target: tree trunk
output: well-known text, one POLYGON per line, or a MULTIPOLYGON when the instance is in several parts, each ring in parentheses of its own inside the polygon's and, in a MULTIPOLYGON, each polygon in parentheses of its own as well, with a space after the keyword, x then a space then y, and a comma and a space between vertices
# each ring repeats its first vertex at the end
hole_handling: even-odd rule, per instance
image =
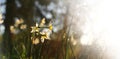
POLYGON ((20 7, 17 11, 18 15, 20 15, 21 18, 22 16, 28 26, 29 27, 34 23, 33 18, 34 14, 33 16, 34 10, 34 1, 36 0, 20 0, 21 6, 22 4, 21 9, 20 7))
POLYGON ((10 58, 9 54, 10 55, 11 55, 13 47, 12 44, 11 34, 12 35, 10 31, 10 26, 13 25, 14 21, 15 13, 16 15, 16 10, 15 6, 16 6, 15 4, 15 0, 7 0, 6 3, 6 11, 4 24, 5 26, 5 32, 3 36, 4 40, 3 38, 3 46, 2 44, 3 48, 2 46, 3 50, 3 53, 7 54, 10 58))

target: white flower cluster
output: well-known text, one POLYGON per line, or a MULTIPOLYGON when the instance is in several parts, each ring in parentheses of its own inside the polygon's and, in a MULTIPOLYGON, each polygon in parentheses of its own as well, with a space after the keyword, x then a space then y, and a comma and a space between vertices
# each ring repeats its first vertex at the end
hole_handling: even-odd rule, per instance
POLYGON ((5 28, 3 24, 4 22, 1 12, 0 15, 0 34, 1 36, 4 32, 5 28))
POLYGON ((32 34, 31 37, 32 43, 35 44, 35 45, 40 43, 41 41, 43 43, 45 39, 50 39, 50 33, 52 30, 52 24, 50 23, 47 27, 45 24, 45 18, 43 18, 40 24, 36 23, 36 26, 32 26, 31 29, 32 27, 31 34, 32 34))
POLYGON ((15 20, 15 24, 10 26, 10 29, 11 33, 15 34, 19 33, 19 30, 23 30, 27 28, 27 26, 28 25, 24 24, 24 21, 21 17, 20 19, 16 18, 15 20))
POLYGON ((4 21, 2 18, 2 14, 0 14, 0 23, 1 25, 4 21))

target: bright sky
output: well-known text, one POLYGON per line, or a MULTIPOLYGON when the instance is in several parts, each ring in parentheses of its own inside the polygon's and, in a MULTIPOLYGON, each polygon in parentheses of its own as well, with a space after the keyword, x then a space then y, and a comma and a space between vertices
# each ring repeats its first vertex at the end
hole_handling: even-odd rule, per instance
POLYGON ((2 3, 6 1, 7 0, 0 0, 0 3, 2 3))
MULTIPOLYGON (((5 4, 4 6, 0 6, 0 13, 5 13, 5 4)), ((0 4, 5 2, 7 0, 0 0, 0 4)))

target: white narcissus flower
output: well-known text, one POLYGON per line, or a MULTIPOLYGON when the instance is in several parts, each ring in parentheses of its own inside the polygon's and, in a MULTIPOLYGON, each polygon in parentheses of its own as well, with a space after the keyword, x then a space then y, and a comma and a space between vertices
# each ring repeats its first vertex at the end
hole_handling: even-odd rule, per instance
POLYGON ((1 24, 5 21, 3 20, 2 19, 2 14, 0 14, 0 24, 1 24))
POLYGON ((10 26, 10 29, 11 33, 15 34, 19 33, 19 30, 14 27, 16 26, 10 26))
POLYGON ((45 22, 45 18, 44 17, 41 21, 39 26, 45 26, 43 25, 47 22, 45 22))
POLYGON ((15 27, 14 26, 10 26, 10 31, 13 33, 15 33, 15 27))
MULTIPOLYGON (((40 40, 43 44, 45 39, 50 39, 50 34, 53 32, 51 31, 52 29, 53 28, 51 22, 47 27, 45 24, 45 18, 43 18, 40 23, 40 24, 39 26, 37 22, 36 25, 31 27, 32 28, 31 33, 34 33, 38 36, 40 36, 40 40), (41 29, 42 27, 42 31, 41 29)), ((39 40, 33 40, 33 42, 37 41, 36 42, 39 40)))
POLYGON ((40 31, 41 37, 41 42, 43 43, 45 39, 48 39, 49 41, 50 38, 48 34, 49 33, 41 32, 40 31))
POLYGON ((24 24, 20 26, 20 29, 26 29, 28 27, 26 26, 28 25, 24 24))
POLYGON ((37 39, 33 39, 32 43, 36 45, 39 44, 39 38, 35 38, 37 39))
POLYGON ((41 42, 43 43, 46 38, 47 40, 47 36, 46 33, 42 32, 40 32, 41 36, 41 42))
POLYGON ((24 21, 21 17, 20 19, 16 19, 15 21, 15 25, 18 25, 24 23, 24 21))
POLYGON ((41 41, 43 44, 45 39, 43 37, 42 39, 41 37, 41 41))
POLYGON ((4 21, 5 20, 1 20, 0 18, 0 23, 1 25, 4 21))
POLYGON ((38 24, 39 23, 36 23, 36 27, 39 27, 38 24))
POLYGON ((39 28, 35 26, 32 26, 34 27, 30 27, 32 28, 31 33, 38 32, 39 32, 39 28))
POLYGON ((49 29, 52 30, 53 28, 52 24, 49 24, 49 29))

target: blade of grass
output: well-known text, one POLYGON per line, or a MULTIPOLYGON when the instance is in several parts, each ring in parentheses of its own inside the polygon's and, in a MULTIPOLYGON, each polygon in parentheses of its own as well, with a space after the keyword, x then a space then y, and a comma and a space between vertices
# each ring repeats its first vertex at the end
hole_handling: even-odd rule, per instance
POLYGON ((16 47, 14 47, 14 48, 18 55, 20 59, 23 59, 19 52, 18 52, 16 47))

